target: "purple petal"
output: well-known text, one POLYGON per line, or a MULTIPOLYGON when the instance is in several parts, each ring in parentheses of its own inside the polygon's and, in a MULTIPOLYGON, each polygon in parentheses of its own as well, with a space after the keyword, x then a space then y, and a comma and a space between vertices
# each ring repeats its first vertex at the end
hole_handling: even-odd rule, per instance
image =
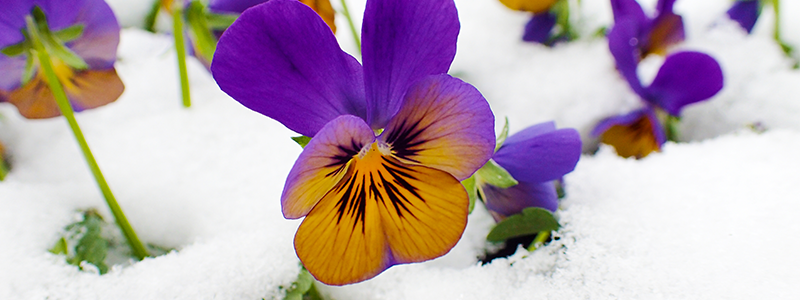
POLYGON ((669 46, 676 44, 685 40, 685 32, 682 17, 673 13, 670 12, 659 15, 651 24, 649 33, 646 37, 647 41, 642 50, 644 52, 643 56, 653 53, 665 55, 669 46))
POLYGON ((490 210, 497 219, 501 219, 514 214, 520 213, 524 208, 531 207, 540 207, 554 212, 558 207, 558 198, 554 183, 551 181, 544 182, 521 182, 516 185, 506 189, 500 188, 486 184, 481 187, 485 197, 484 202, 488 210, 490 210))
MULTIPOLYGON (((25 27, 25 21, 24 16, 30 13, 33 6, 33 1, 2 1, 0 12, 0 49, 22 42, 25 38, 20 30, 25 27)), ((12 58, 0 53, 0 70, 2 70, 2 75, 0 75, 0 90, 4 90, 9 91, 20 86, 25 66, 25 58, 22 56, 12 58)))
MULTIPOLYGON (((107 69, 112 68, 116 59, 117 47, 119 43, 120 33, 120 27, 111 8, 102 0, 83 0, 73 4, 82 6, 71 7, 68 9, 79 12, 76 17, 68 26, 76 24, 82 24, 85 26, 82 36, 74 41, 67 43, 67 46, 86 61, 92 69, 107 69)), ((54 0, 50 2, 59 2, 54 0)))
POLYGON ((455 5, 452 0, 385 0, 383 1, 367 1, 362 29, 363 43, 363 58, 367 100, 367 122, 374 129, 383 128, 401 106, 403 94, 416 81, 429 75, 446 73, 456 53, 456 43, 460 25, 455 5))
POLYGON ((656 5, 656 9, 658 17, 659 16, 665 14, 674 14, 673 10, 674 4, 677 0, 659 0, 656 5))
POLYGON ((355 59, 341 50, 331 30, 313 10, 298 1, 290 0, 273 0, 247 10, 221 37, 211 67, 212 74, 222 90, 245 106, 280 122, 290 129, 307 136, 314 136, 326 123, 340 115, 350 114, 365 118, 366 112, 363 90, 363 79, 360 66, 355 59))
POLYGON ((723 86, 723 76, 721 68, 717 61, 707 54, 696 52, 680 52, 668 56, 652 83, 646 90, 647 97, 643 97, 650 102, 660 107, 673 115, 679 115, 682 108, 687 105, 708 99, 721 90, 723 86))
POLYGON ((750 1, 745 0, 741 1, 736 1, 732 7, 727 11, 728 16, 733 20, 739 23, 741 27, 745 29, 749 33, 751 32, 760 14, 760 6, 759 1, 755 0, 750 1))
POLYGON ((609 49, 615 60, 617 69, 629 84, 633 91, 642 97, 645 95, 643 87, 638 77, 637 70, 639 59, 641 54, 638 48, 642 42, 638 37, 638 29, 636 24, 633 20, 624 18, 615 23, 608 35, 609 49))
POLYGON ((646 28, 649 18, 645 14, 642 8, 639 3, 635 0, 611 0, 611 5, 615 23, 619 23, 622 19, 627 19, 633 22, 636 28, 646 28))
POLYGON ((529 42, 534 42, 542 44, 547 43, 551 36, 551 32, 557 21, 557 16, 549 12, 543 12, 545 13, 535 14, 526 25, 524 34, 522 40, 529 42))
POLYGON ((210 11, 214 12, 231 13, 242 13, 247 9, 256 5, 269 1, 270 0, 210 0, 208 3, 208 7, 210 11))
POLYGON ((353 156, 357 155, 362 148, 372 143, 375 139, 373 132, 361 118, 350 115, 345 115, 336 118, 325 125, 304 149, 295 163, 289 174, 282 194, 281 201, 283 213, 286 218, 295 219, 306 215, 317 203, 327 193, 337 184, 346 173, 348 163, 353 156))
POLYGON ((555 180, 572 171, 580 158, 581 148, 580 136, 576 130, 571 128, 555 130, 554 123, 544 123, 529 127, 520 132, 509 137, 498 151, 494 154, 493 159, 504 168, 517 180, 521 182, 541 182, 555 180))
POLYGON ((479 91, 469 84, 445 74, 430 76, 414 84, 405 95, 404 103, 397 115, 387 124, 386 129, 378 138, 392 146, 392 151, 396 157, 409 164, 417 164, 447 172, 460 181, 466 179, 487 162, 492 155, 495 143, 494 126, 494 117, 488 104, 479 91))

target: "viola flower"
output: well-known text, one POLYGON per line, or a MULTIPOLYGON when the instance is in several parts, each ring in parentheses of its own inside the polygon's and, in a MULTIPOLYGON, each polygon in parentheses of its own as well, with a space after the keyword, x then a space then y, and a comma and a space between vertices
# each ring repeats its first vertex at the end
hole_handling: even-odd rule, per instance
POLYGON ((124 87, 114 68, 120 29, 116 19, 109 6, 103 0, 5 0, 0 4, 3 8, 0 12, 0 69, 4 70, 0 76, 0 89, 6 96, 3 100, 15 105, 22 116, 32 119, 49 118, 59 116, 60 112, 43 73, 32 55, 31 41, 22 33, 26 25, 25 16, 32 15, 35 6, 40 8, 47 20, 37 19, 39 26, 46 30, 44 41, 53 51, 51 55, 56 74, 64 88, 75 112, 95 108, 114 101, 122 94, 124 87))
POLYGON ((611 4, 614 17, 615 24, 611 31, 623 28, 633 31, 635 40, 629 41, 636 43, 636 47, 639 54, 639 59, 643 58, 651 54, 665 55, 668 47, 685 40, 685 33, 681 16, 673 13, 673 7, 676 0, 659 0, 656 6, 656 15, 652 18, 648 17, 636 0, 611 0, 611 4))
POLYGON ((533 15, 525 27, 522 39, 527 42, 532 42, 542 44, 548 46, 553 46, 556 42, 564 40, 570 40, 574 38, 575 34, 569 25, 568 14, 568 2, 561 0, 500 0, 500 2, 509 8, 520 11, 524 11, 532 13, 533 15), (561 25, 560 31, 555 25, 561 25), (560 18, 564 19, 559 22, 560 18), (564 4, 559 6, 560 3, 564 4))
POLYGON ((735 21, 750 34, 761 13, 761 3, 757 0, 737 0, 727 12, 728 17, 735 21))
POLYGON ((552 121, 531 126, 507 138, 494 155, 492 159, 520 183, 508 188, 500 188, 487 183, 479 179, 476 183, 486 207, 498 222, 508 216, 519 213, 526 207, 540 207, 554 212, 558 207, 558 198, 554 182, 573 170, 578 162, 581 152, 581 142, 579 133, 574 129, 557 129, 552 121))
MULTIPOLYGON (((637 75, 639 54, 635 40, 638 33, 634 26, 615 26, 608 37, 610 50, 616 61, 617 68, 629 84, 631 88, 645 103, 645 107, 630 113, 605 119, 600 122, 593 131, 593 135, 601 137, 601 141, 614 146, 620 156, 641 158, 658 149, 668 140, 663 124, 668 116, 678 117, 685 106, 709 99, 723 88, 723 74, 720 66, 713 58, 704 53, 689 51, 679 52, 668 55, 651 84, 645 88, 637 75)), ((629 22, 624 19, 619 22, 629 22)))
POLYGON ((289 219, 305 217, 295 236, 294 243, 297 255, 309 272, 324 284, 341 285, 370 279, 393 265, 425 261, 444 255, 457 243, 466 225, 469 201, 461 182, 489 160, 494 146, 493 116, 487 102, 473 86, 445 74, 455 55, 459 23, 454 0, 367 0, 363 23, 363 66, 354 58, 341 50, 331 30, 311 8, 293 0, 273 0, 246 10, 221 38, 210 70, 221 89, 245 106, 280 122, 290 129, 313 138, 300 155, 289 174, 281 198, 283 213, 289 219))

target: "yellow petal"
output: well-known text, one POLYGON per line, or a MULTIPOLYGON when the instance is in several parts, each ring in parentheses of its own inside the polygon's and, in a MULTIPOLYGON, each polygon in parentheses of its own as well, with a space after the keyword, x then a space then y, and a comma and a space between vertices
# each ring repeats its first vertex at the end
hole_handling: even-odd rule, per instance
MULTIPOLYGON (((107 70, 87 70, 74 73, 56 69, 56 72, 75 111, 80 111, 98 107, 114 101, 120 96, 124 89, 123 85, 114 68, 107 70)), ((56 117, 61 115, 50 88, 41 72, 26 84, 8 94, 8 102, 16 106, 22 116, 31 119, 39 119, 56 117)))
POLYGON ((658 151, 660 146, 653 132, 653 125, 647 116, 643 116, 635 122, 629 125, 614 125, 602 134, 601 141, 606 144, 613 146, 619 155, 626 158, 631 157, 642 158, 654 151, 658 151))
POLYGON ((540 13, 548 10, 559 0, 500 0, 501 3, 510 8, 515 10, 526 11, 534 13, 540 13))
POLYGON ((468 202, 466 191, 453 176, 442 171, 421 166, 407 165, 387 154, 388 150, 373 142, 363 154, 351 161, 344 179, 311 210, 301 225, 295 237, 295 246, 298 256, 310 273, 323 283, 334 285, 350 284, 372 278, 394 264, 425 261, 445 254, 457 243, 466 225, 468 202))

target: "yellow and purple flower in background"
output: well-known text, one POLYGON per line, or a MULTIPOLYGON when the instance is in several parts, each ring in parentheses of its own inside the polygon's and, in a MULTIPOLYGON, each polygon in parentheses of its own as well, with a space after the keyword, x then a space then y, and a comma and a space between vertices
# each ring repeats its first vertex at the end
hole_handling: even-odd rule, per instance
POLYGON ((656 7, 656 15, 652 18, 648 17, 644 12, 642 8, 636 0, 611 0, 611 4, 615 23, 614 28, 619 28, 623 27, 627 30, 632 30, 632 38, 629 42, 634 44, 639 56, 638 60, 652 54, 665 55, 669 47, 684 40, 685 34, 682 17, 673 12, 673 7, 676 0, 658 0, 656 7))
POLYGON ((0 71, 0 94, 5 94, 0 100, 14 104, 24 117, 34 119, 55 117, 61 115, 52 92, 33 54, 34 50, 28 37, 23 34, 26 24, 26 16, 33 16, 37 25, 43 33, 43 42, 50 52, 56 75, 63 86, 74 110, 80 111, 101 106, 114 101, 122 94, 124 87, 114 68, 119 37, 120 28, 114 15, 109 6, 101 0, 0 0, 0 51, 0 71))
POLYGON ((569 128, 557 129, 554 122, 547 122, 531 126, 507 138, 493 156, 492 160, 508 172, 519 183, 507 188, 497 187, 477 178, 476 186, 486 207, 498 222, 508 216, 520 213, 525 207, 539 207, 555 212, 558 207, 558 196, 556 190, 555 182, 574 169, 580 157, 581 151, 581 142, 579 133, 574 129, 569 128))
POLYGON ((551 46, 560 41, 568 41, 574 39, 577 35, 572 29, 569 22, 569 4, 567 0, 500 0, 500 2, 510 9, 532 13, 533 15, 530 20, 526 23, 522 39, 525 41, 551 46))
POLYGON ((641 158, 654 151, 658 151, 669 137, 664 125, 667 119, 677 117, 685 106, 709 99, 723 88, 723 74, 720 66, 715 59, 706 54, 692 51, 684 51, 670 54, 665 59, 652 83, 646 87, 641 83, 637 73, 638 62, 641 58, 639 44, 636 43, 641 31, 637 26, 642 24, 623 18, 617 22, 608 36, 610 51, 615 59, 617 68, 632 89, 644 102, 645 106, 630 113, 605 119, 600 122, 593 131, 593 135, 600 136, 602 142, 614 146, 620 156, 641 158))
POLYGON ((751 32, 760 15, 762 7, 761 1, 757 0, 737 0, 727 12, 728 17, 735 21, 744 29, 749 33, 751 32))
POLYGON ((454 0, 367 0, 363 23, 363 65, 340 48, 331 30, 311 8, 294 0, 273 0, 249 9, 222 35, 210 69, 221 89, 245 106, 280 122, 290 129, 312 138, 298 158, 288 176, 281 199, 284 217, 292 219, 305 217, 296 234, 294 244, 298 256, 310 273, 323 283, 337 285, 359 282, 375 276, 393 265, 425 261, 444 255, 456 244, 466 226, 469 198, 460 181, 469 177, 489 160, 494 148, 494 117, 485 99, 474 87, 446 74, 455 55, 459 23, 454 0))

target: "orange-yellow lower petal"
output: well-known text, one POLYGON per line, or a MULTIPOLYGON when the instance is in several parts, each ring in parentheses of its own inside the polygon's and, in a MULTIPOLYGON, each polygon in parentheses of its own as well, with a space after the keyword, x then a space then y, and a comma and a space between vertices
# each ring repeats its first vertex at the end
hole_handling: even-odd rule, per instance
POLYGON ((301 0, 301 3, 306 4, 316 12, 331 29, 333 33, 336 33, 336 28, 334 20, 335 18, 335 12, 331 5, 329 0, 301 0))
POLYGON ((453 176, 442 171, 422 166, 404 164, 387 153, 388 149, 375 142, 351 161, 345 176, 308 214, 295 235, 295 246, 298 256, 310 273, 323 283, 334 285, 350 284, 372 278, 394 264, 425 261, 445 254, 457 243, 466 225, 468 205, 468 198, 465 190, 453 176))
MULTIPOLYGON (((65 71, 57 66, 56 71, 75 112, 98 107, 114 101, 123 93, 124 86, 114 69, 102 70, 87 70, 75 72, 65 71)), ((7 95, 8 101, 17 107, 21 115, 30 119, 39 119, 55 117, 61 115, 52 92, 41 72, 26 84, 11 92, 7 95)))
POLYGON ((501 3, 510 8, 515 10, 526 11, 534 13, 540 13, 548 10, 559 0, 500 0, 501 3))
POLYGON ((653 132, 653 125, 648 117, 644 115, 631 124, 627 125, 623 124, 612 126, 601 135, 601 142, 613 146, 619 155, 626 158, 631 157, 642 158, 650 154, 651 152, 660 150, 660 145, 656 137, 653 132))

